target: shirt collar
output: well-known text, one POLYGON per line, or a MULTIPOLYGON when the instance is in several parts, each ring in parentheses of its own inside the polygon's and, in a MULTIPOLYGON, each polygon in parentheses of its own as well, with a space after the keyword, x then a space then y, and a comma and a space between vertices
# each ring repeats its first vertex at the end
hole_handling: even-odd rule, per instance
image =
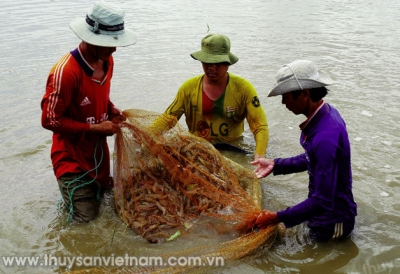
POLYGON ((79 47, 72 51, 71 50, 71 55, 73 56, 80 66, 89 77, 92 77, 94 70, 86 61, 83 57, 79 48, 79 47))
POLYGON ((302 122, 299 126, 301 130, 305 130, 303 129, 308 125, 311 120, 322 107, 325 103, 324 100, 321 100, 321 102, 314 111, 311 116, 307 118, 304 122, 302 122))
MULTIPOLYGON (((84 58, 79 46, 74 50, 69 53, 75 58, 75 59, 83 70, 87 76, 92 77, 94 72, 94 70, 84 58)), ((102 85, 103 85, 108 76, 106 75, 102 81, 99 81, 95 79, 91 79, 94 81, 102 85)), ((109 62, 106 62, 105 65, 105 70, 107 73, 109 66, 109 62)))

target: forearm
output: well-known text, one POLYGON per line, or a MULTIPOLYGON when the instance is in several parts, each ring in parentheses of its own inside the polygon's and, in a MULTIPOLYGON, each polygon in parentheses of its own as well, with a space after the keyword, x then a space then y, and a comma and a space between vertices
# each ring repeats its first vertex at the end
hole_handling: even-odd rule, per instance
POLYGON ((269 130, 267 120, 265 113, 263 109, 260 105, 256 107, 251 103, 247 107, 247 112, 246 119, 249 125, 250 129, 253 134, 255 141, 256 145, 255 152, 256 155, 260 155, 263 157, 265 157, 269 139, 269 130))
POLYGON ((148 127, 149 130, 154 133, 160 133, 164 131, 166 131, 172 128, 176 125, 177 121, 177 119, 175 116, 164 113, 155 119, 148 127))
MULTIPOLYGON (((62 134, 72 135, 77 134, 81 134, 88 130, 90 126, 86 121, 78 121, 71 118, 70 110, 68 107, 71 101, 71 95, 72 91, 68 90, 68 92, 61 93, 63 96, 60 95, 56 96, 51 96, 47 94, 43 97, 41 103, 41 107, 42 111, 41 118, 41 123, 43 127, 55 133, 62 134)), ((54 93, 51 88, 47 87, 50 91, 50 95, 54 93)))
POLYGON ((274 159, 274 164, 275 162, 273 174, 276 175, 288 174, 306 171, 307 169, 308 162, 305 153, 289 158, 278 158, 274 159))
POLYGON ((255 153, 256 155, 260 155, 261 157, 265 157, 267 148, 268 147, 269 135, 268 128, 265 124, 265 126, 260 126, 260 128, 254 132, 254 136, 256 144, 255 153))
POLYGON ((308 220, 312 217, 321 213, 322 208, 316 198, 311 197, 296 205, 292 207, 288 207, 287 209, 277 212, 277 217, 284 223, 286 227, 292 227, 296 225, 300 224, 308 220))
POLYGON ((88 123, 84 123, 76 121, 72 119, 64 117, 56 117, 52 118, 47 116, 45 112, 43 112, 42 115, 42 126, 47 129, 50 130, 55 133, 64 134, 81 134, 89 130, 90 129, 90 125, 88 123))

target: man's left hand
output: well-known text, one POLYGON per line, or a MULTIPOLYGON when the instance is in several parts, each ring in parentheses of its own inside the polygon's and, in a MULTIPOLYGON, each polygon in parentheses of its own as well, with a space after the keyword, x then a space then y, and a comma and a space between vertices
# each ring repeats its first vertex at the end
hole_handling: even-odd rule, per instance
POLYGON ((267 210, 263 210, 259 215, 256 220, 255 223, 259 229, 263 229, 269 226, 270 225, 274 225, 279 223, 280 221, 277 216, 277 214, 276 212, 272 212, 267 210))
POLYGON ((112 110, 111 108, 109 120, 115 123, 118 123, 126 120, 126 116, 120 110, 116 108, 113 108, 112 110))

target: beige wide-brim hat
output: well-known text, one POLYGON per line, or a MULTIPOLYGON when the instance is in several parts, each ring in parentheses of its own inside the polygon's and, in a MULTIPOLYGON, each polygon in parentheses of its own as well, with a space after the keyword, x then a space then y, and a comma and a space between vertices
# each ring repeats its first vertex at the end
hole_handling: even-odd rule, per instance
POLYGON ((232 65, 236 63, 239 59, 237 56, 230 52, 230 42, 229 38, 224 35, 218 34, 208 34, 202 39, 201 44, 201 50, 191 54, 191 57, 204 63, 222 63, 226 62, 232 65))
POLYGON ((289 64, 285 65, 277 72, 275 85, 268 95, 268 97, 280 95, 293 91, 298 90, 310 89, 322 87, 329 85, 334 83, 330 76, 324 72, 318 69, 312 61, 304 60, 297 60, 289 64))
POLYGON ((132 45, 136 42, 137 38, 136 33, 131 30, 124 27, 124 18, 125 12, 117 6, 104 1, 100 1, 93 4, 93 5, 89 10, 85 19, 81 18, 77 18, 70 23, 70 27, 77 36, 82 40, 93 45, 105 47, 120 47, 132 45))

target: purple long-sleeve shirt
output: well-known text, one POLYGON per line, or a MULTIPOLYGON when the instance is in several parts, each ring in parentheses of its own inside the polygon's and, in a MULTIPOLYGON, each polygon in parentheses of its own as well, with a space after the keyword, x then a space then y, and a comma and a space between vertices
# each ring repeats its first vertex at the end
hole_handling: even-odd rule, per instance
POLYGON ((309 176, 309 193, 307 199, 294 206, 278 212, 277 213, 278 218, 284 223, 286 227, 291 227, 306 221, 308 225, 314 227, 343 222, 352 218, 357 215, 357 206, 353 198, 352 189, 352 179, 350 145, 345 123, 337 110, 328 104, 326 102, 317 112, 303 129, 300 138, 300 143, 305 150, 305 153, 289 158, 276 158, 274 166, 274 175, 286 174, 305 171, 308 170, 309 176))

